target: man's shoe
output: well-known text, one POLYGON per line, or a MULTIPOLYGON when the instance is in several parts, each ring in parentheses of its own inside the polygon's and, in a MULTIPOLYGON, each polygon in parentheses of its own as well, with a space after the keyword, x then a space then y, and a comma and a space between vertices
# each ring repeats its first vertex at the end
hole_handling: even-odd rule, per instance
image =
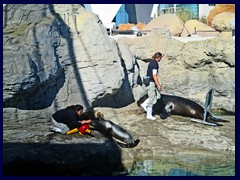
POLYGON ((51 125, 49 128, 50 133, 51 132, 55 132, 62 133, 62 130, 61 129, 51 125))
POLYGON ((147 116, 147 119, 155 121, 153 120, 155 120, 157 119, 153 116, 147 116))
POLYGON ((148 106, 147 110, 147 114, 146 118, 152 120, 156 120, 156 118, 152 116, 152 106, 148 106))

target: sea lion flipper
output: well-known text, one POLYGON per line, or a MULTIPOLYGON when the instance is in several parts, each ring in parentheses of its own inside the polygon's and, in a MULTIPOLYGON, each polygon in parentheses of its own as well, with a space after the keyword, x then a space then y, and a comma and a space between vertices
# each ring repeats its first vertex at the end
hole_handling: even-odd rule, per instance
POLYGON ((207 121, 207 122, 212 123, 217 125, 215 126, 223 126, 223 125, 218 123, 214 120, 212 118, 208 118, 207 121))
POLYGON ((124 148, 132 148, 137 146, 140 141, 141 140, 137 139, 133 141, 135 142, 132 144, 127 144, 117 141, 115 141, 117 144, 124 148))
POLYGON ((222 119, 218 117, 212 116, 212 115, 208 117, 208 119, 207 117, 208 121, 213 121, 214 123, 219 122, 231 122, 228 120, 222 119))
POLYGON ((141 140, 137 139, 134 141, 134 146, 133 147, 137 146, 140 141, 141 140))
POLYGON ((160 113, 160 117, 161 119, 165 119, 170 116, 166 113, 160 113))
POLYGON ((124 148, 129 148, 129 145, 116 141, 115 141, 117 144, 124 148))

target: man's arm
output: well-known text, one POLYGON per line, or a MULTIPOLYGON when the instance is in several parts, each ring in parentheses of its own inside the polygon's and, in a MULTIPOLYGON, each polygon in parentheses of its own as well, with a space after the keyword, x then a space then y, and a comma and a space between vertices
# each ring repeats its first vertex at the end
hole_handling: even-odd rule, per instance
POLYGON ((82 124, 89 124, 93 121, 89 119, 90 120, 83 120, 79 122, 82 124))

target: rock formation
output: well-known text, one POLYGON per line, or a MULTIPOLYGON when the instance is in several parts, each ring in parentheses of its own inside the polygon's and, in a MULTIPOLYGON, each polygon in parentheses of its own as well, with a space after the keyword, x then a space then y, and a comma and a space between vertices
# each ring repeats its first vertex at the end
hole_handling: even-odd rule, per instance
POLYGON ((145 75, 148 64, 141 61, 147 61, 151 59, 150 57, 157 51, 162 52, 165 56, 160 64, 160 71, 159 78, 163 86, 163 92, 168 94, 168 93, 190 98, 200 102, 203 104, 205 99, 206 94, 210 88, 215 88, 216 92, 215 96, 217 97, 214 102, 213 102, 216 108, 222 108, 233 112, 235 108, 235 42, 230 38, 226 39, 218 38, 210 39, 202 41, 195 41, 184 43, 177 41, 169 36, 169 32, 162 29, 153 31, 151 35, 140 37, 133 40, 129 38, 122 38, 118 40, 125 43, 135 55, 140 68, 140 76, 145 75))
POLYGON ((216 4, 214 8, 210 11, 208 16, 207 18, 209 27, 210 26, 212 25, 212 21, 214 17, 218 14, 222 13, 223 12, 230 12, 235 13, 235 4, 216 4))
POLYGON ((165 15, 161 15, 151 20, 143 29, 144 30, 149 30, 147 31, 154 29, 160 28, 164 28, 169 30, 172 36, 180 36, 183 30, 184 24, 180 18, 175 15, 171 14, 163 14, 165 15))
MULTIPOLYGON (((215 67, 234 68, 235 48, 234 42, 220 39, 184 44, 170 38, 171 30, 153 30, 151 35, 137 38, 133 40, 129 39, 117 42, 107 36, 106 30, 97 16, 91 13, 87 12, 79 5, 6 5, 4 8, 4 59, 3 63, 4 81, 3 93, 4 103, 4 107, 13 107, 21 109, 43 109, 51 106, 55 109, 62 108, 70 104, 81 103, 87 109, 97 106, 122 107, 133 102, 139 98, 144 91, 141 83, 142 71, 146 70, 146 65, 141 67, 142 62, 138 60, 150 60, 152 55, 157 51, 161 51, 166 54, 164 63, 171 61, 169 69, 171 69, 175 61, 179 66, 176 68, 183 68, 189 70, 208 66, 214 70, 215 67), (20 13, 22 18, 18 19, 20 13)), ((174 89, 184 95, 189 93, 179 90, 174 89)), ((234 78, 230 83, 235 84, 234 78)), ((233 106, 227 110, 234 110, 233 106)), ((172 78, 172 73, 168 75, 172 78)), ((168 89, 168 85, 164 88, 168 89)), ((231 95, 227 93, 231 97, 235 96, 231 95)))
MULTIPOLYGON (((116 42, 107 36, 106 30, 98 17, 94 14, 87 12, 79 5, 6 5, 4 8, 4 63, 4 107, 16 107, 22 109, 42 109, 55 104, 56 108, 64 107, 70 104, 81 103, 87 109, 92 107, 92 103, 106 96, 113 95, 121 88, 125 81, 128 81, 124 61, 121 57, 119 49, 116 42)), ((126 103, 133 102, 132 98, 124 98, 126 103)), ((134 64, 134 57, 130 57, 130 62, 134 64)))
POLYGON ((213 36, 213 35, 217 36, 221 33, 218 32, 214 29, 201 22, 197 20, 189 20, 185 22, 185 29, 184 27, 182 34, 181 32, 181 37, 186 37, 190 34, 191 35, 195 33, 195 29, 196 27, 196 31, 207 31, 205 32, 197 32, 197 34, 200 34, 202 36, 213 36))
POLYGON ((221 32, 223 31, 230 30, 231 30, 231 26, 230 28, 231 22, 233 20, 235 20, 235 13, 227 12, 222 12, 224 13, 220 13, 215 16, 212 21, 212 27, 217 30, 221 32))

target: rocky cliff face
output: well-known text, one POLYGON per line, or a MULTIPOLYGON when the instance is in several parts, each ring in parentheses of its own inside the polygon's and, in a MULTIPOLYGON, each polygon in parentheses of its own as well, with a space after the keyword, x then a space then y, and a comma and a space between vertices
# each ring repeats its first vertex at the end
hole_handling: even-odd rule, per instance
MULTIPOLYGON (((54 104, 55 108, 63 107, 72 104, 81 103, 87 109, 92 107, 92 103, 106 96, 113 95, 120 89, 126 89, 125 81, 128 81, 128 75, 124 60, 121 56, 120 49, 115 41, 107 36, 107 33, 99 18, 94 14, 87 12, 79 5, 5 5, 4 10, 4 82, 4 107, 16 107, 22 109, 42 109, 50 106, 54 104)), ((134 64, 134 57, 125 55, 125 57, 130 58, 130 63, 134 64)), ((126 101, 121 102, 126 104, 134 101, 131 97, 126 101)), ((126 93, 126 98, 132 94, 126 93)), ((131 91, 131 88, 126 90, 131 91)))
POLYGON ((64 78, 64 70, 60 63, 57 53, 57 48, 60 44, 60 35, 58 23, 56 19, 47 7, 42 5, 6 5, 4 8, 4 27, 3 34, 4 32, 3 52, 4 56, 3 65, 4 82, 3 80, 4 100, 4 107, 15 107, 25 109, 35 109, 44 108, 50 106, 58 91, 63 86, 64 78), (32 11, 29 9, 35 9, 32 11))
POLYGON ((213 101, 214 108, 221 108, 235 112, 235 43, 231 38, 227 39, 216 38, 200 41, 193 41, 185 43, 176 40, 170 37, 168 31, 159 29, 159 30, 152 31, 152 34, 147 36, 139 37, 133 40, 129 38, 124 38, 117 40, 126 44, 137 58, 137 61, 140 67, 140 75, 143 76, 146 72, 148 63, 144 63, 143 61, 148 61, 151 56, 157 51, 162 52, 165 56, 160 63, 160 69, 159 78, 163 86, 163 93, 174 94, 180 96, 187 97, 196 101, 203 105, 205 100, 206 93, 213 87, 215 90, 215 98, 213 101))
POLYGON ((55 110, 71 104, 83 104, 86 109, 98 106, 117 107, 123 107, 139 99, 145 92, 145 88, 142 84, 141 77, 146 74, 147 62, 156 51, 161 51, 165 56, 160 64, 161 69, 159 75, 163 85, 163 92, 191 98, 203 104, 206 94, 210 88, 215 88, 217 100, 213 102, 216 108, 221 108, 231 111, 235 111, 235 42, 230 39, 224 39, 218 38, 210 40, 183 43, 171 38, 167 29, 153 30, 150 35, 139 37, 133 39, 127 38, 116 41, 109 37, 99 18, 94 14, 87 12, 79 5, 6 5, 3 12, 4 16, 4 33, 3 88, 3 94, 4 108, 10 107, 25 110, 40 110, 49 108, 50 114, 55 110))
MULTIPOLYGON (((4 83, 3 91, 4 107, 13 107, 21 109, 43 109, 49 107, 56 109, 72 104, 81 103, 87 109, 97 106, 122 107, 139 99, 145 90, 141 83, 141 79, 148 64, 138 60, 150 60, 152 55, 157 51, 165 53, 165 58, 162 62, 163 72, 169 72, 160 75, 164 81, 165 91, 189 97, 195 97, 197 91, 202 92, 204 86, 206 93, 210 87, 215 87, 219 96, 234 103, 235 71, 235 41, 219 39, 187 43, 178 42, 170 38, 170 32, 166 30, 153 30, 151 35, 130 39, 121 40, 117 42, 109 37, 98 16, 85 11, 80 5, 5 5, 4 9, 4 59, 3 63, 4 83), (189 79, 189 74, 194 75, 195 79, 189 79), (205 76, 200 75, 204 68, 205 76), (181 74, 182 78, 176 80, 181 74), (223 88, 216 88, 216 86, 220 86, 223 88), (199 83, 194 83, 198 79, 199 83), (176 84, 173 88, 171 84, 176 84), (175 68, 177 71, 170 70, 175 68)), ((234 110, 234 105, 228 105, 232 107, 223 107, 229 110, 234 110)), ((203 98, 205 93, 200 93, 199 99, 203 98)))

